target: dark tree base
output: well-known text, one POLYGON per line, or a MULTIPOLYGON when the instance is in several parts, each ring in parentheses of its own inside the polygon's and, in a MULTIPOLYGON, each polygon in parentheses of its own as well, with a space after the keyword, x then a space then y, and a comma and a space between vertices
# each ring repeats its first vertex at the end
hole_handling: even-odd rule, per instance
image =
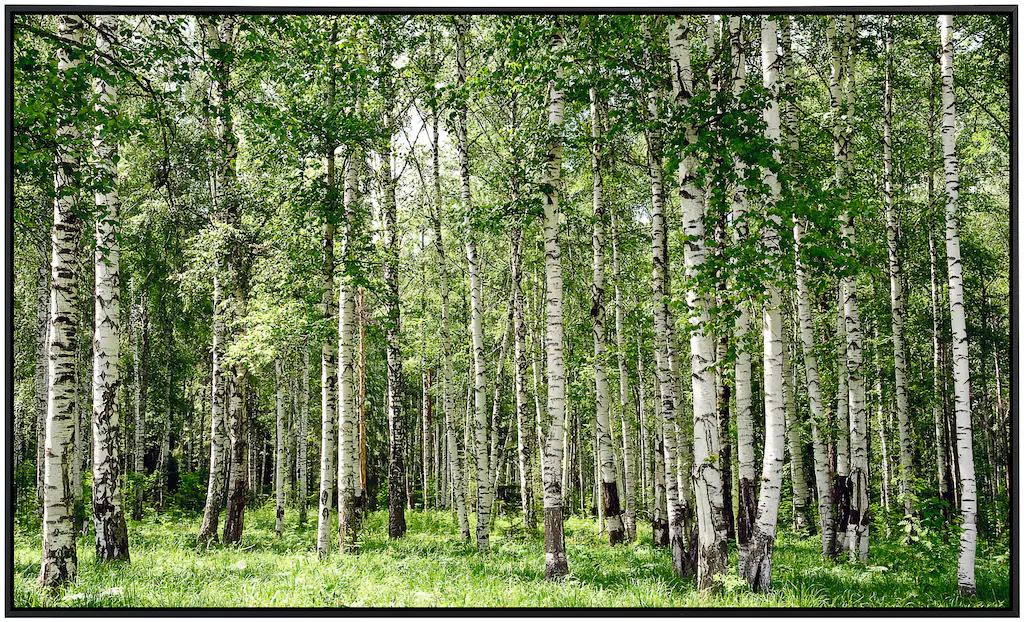
POLYGON ((564 578, 568 573, 567 557, 565 551, 565 546, 563 522, 563 507, 544 507, 545 549, 545 579, 550 580, 558 580, 564 578))

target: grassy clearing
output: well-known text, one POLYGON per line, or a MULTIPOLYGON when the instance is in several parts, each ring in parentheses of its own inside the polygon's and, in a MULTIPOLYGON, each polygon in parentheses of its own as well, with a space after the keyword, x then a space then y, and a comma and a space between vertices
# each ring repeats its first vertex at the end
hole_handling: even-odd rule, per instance
POLYGON ((78 583, 52 595, 37 588, 41 539, 37 523, 23 516, 15 528, 14 589, 15 607, 483 607, 750 607, 1009 607, 1009 554, 982 543, 977 572, 978 598, 965 600, 956 595, 956 543, 911 548, 874 538, 869 564, 823 562, 817 552, 817 540, 783 533, 776 546, 773 589, 765 595, 750 594, 739 580, 728 577, 723 592, 713 595, 697 593, 692 582, 673 577, 667 550, 651 546, 649 527, 636 544, 610 549, 596 531, 596 522, 573 518, 565 525, 571 577, 563 583, 547 583, 543 577, 543 543, 539 536, 516 535, 502 519, 492 537, 492 550, 483 554, 459 540, 452 515, 442 512, 409 512, 409 536, 395 542, 388 539, 385 512, 372 513, 366 520, 361 555, 334 555, 321 564, 314 553, 316 521, 299 528, 290 513, 285 535, 275 538, 272 503, 248 513, 241 546, 197 548, 193 539, 200 519, 190 515, 148 513, 144 521, 130 524, 132 563, 101 567, 95 564, 92 534, 80 537, 78 583))

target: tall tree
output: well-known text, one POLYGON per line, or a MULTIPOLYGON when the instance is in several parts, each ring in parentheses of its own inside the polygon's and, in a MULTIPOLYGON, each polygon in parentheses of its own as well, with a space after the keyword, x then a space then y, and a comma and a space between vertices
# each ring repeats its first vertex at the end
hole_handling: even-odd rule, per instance
POLYGON ((356 294, 354 274, 350 273, 350 268, 354 263, 357 228, 359 152, 353 146, 345 159, 344 170, 344 219, 342 239, 342 257, 344 268, 339 289, 338 362, 337 384, 339 388, 338 471, 339 545, 341 552, 355 552, 359 528, 358 505, 362 490, 359 469, 359 417, 355 381, 356 294))
MULTIPOLYGON (((847 531, 847 545, 852 555, 866 561, 868 550, 869 509, 870 497, 868 470, 868 441, 864 375, 862 370, 863 348, 857 281, 856 275, 842 278, 843 300, 843 312, 847 349, 847 378, 849 395, 850 437, 850 516, 847 531)), ((844 188, 847 207, 841 218, 842 237, 847 248, 852 250, 855 243, 855 229, 854 215, 850 205, 853 165, 850 134, 854 115, 854 103, 855 83, 854 68, 856 53, 854 43, 856 28, 856 15, 846 15, 844 21, 845 83, 844 93, 847 106, 844 133, 840 143, 839 160, 836 167, 838 180, 844 188)))
MULTIPOLYGON (((774 545, 783 476, 786 422, 786 408, 784 396, 784 362, 785 334, 781 310, 781 297, 778 285, 770 278, 766 281, 767 298, 764 304, 763 322, 765 438, 762 473, 757 515, 742 573, 752 590, 766 591, 770 587, 774 545)), ((765 136, 773 147, 772 157, 777 160, 781 132, 778 100, 779 66, 777 28, 773 17, 765 15, 761 17, 761 60, 764 87, 770 98, 764 112, 765 136)), ((780 236, 781 219, 776 211, 781 191, 777 172, 770 166, 763 172, 770 192, 766 208, 768 215, 763 225, 762 243, 769 263, 776 263, 781 259, 780 236)))
POLYGON ((78 343, 78 290, 79 264, 76 256, 82 227, 80 196, 78 143, 82 136, 74 121, 82 108, 79 45, 82 39, 83 20, 79 15, 58 15, 58 36, 68 42, 57 48, 58 68, 62 99, 58 108, 56 157, 55 162, 50 301, 48 353, 49 357, 42 532, 42 555, 39 584, 51 589, 75 581, 77 574, 77 553, 73 512, 74 502, 70 479, 71 463, 74 457, 75 378, 75 355, 78 343))
POLYGON ((900 225, 895 203, 893 185, 892 124, 892 60, 891 15, 887 20, 884 36, 885 58, 883 59, 885 80, 883 110, 883 175, 888 266, 890 290, 897 421, 898 425, 900 454, 899 493, 903 503, 905 515, 910 516, 914 512, 910 484, 913 474, 912 454, 913 450, 909 423, 906 362, 906 351, 904 333, 904 301, 902 268, 899 253, 899 238, 900 225))
MULTIPOLYGON (((704 214, 704 191, 698 183, 696 157, 685 148, 697 142, 697 127, 691 122, 685 122, 682 129, 683 148, 678 169, 678 180, 684 232, 687 242, 684 247, 687 284, 686 298, 689 311, 689 324, 694 432, 693 459, 693 474, 698 524, 697 575, 700 589, 708 589, 718 585, 714 576, 725 573, 728 564, 726 530, 721 472, 714 460, 718 453, 717 404, 713 364, 713 346, 708 327, 710 318, 705 297, 696 284, 697 277, 704 270, 706 241, 704 214)), ((690 58, 690 19, 687 15, 672 19, 669 37, 673 94, 677 108, 685 112, 693 92, 690 58)), ((652 222, 663 231, 658 236, 664 245, 664 216, 652 215, 652 222)), ((655 300, 663 300, 667 292, 657 290, 660 277, 655 274, 655 300)), ((664 317, 668 311, 663 301, 656 306, 656 312, 664 317)), ((655 250, 655 261, 665 261, 664 251, 655 250)), ((662 409, 675 408, 662 399, 662 409)), ((655 332, 660 332, 659 324, 663 322, 656 317, 655 332)), ((666 463, 669 454, 666 448, 666 463)))
POLYGON ((281 360, 279 356, 274 362, 276 404, 275 431, 274 485, 275 495, 275 535, 282 535, 285 511, 285 490, 284 485, 286 456, 285 447, 285 410, 284 381, 281 360))
MULTIPOLYGON (((488 429, 486 406, 486 364, 483 339, 483 298, 479 249, 472 221, 472 200, 469 165, 469 145, 467 131, 468 101, 464 93, 457 104, 456 130, 458 145, 458 157, 460 176, 460 199, 464 217, 465 241, 471 304, 470 330, 472 342, 474 388, 473 392, 477 487, 476 507, 477 511, 476 542, 480 551, 489 548, 490 514, 493 497, 490 478, 492 470, 488 429)), ((467 15, 460 15, 456 18, 456 48, 457 88, 464 92, 467 78, 466 49, 469 26, 467 15)))
POLYGON ((975 571, 977 500, 973 448, 970 391, 969 345, 966 327, 963 268, 961 257, 959 225, 959 167, 956 152, 956 101, 954 89, 953 48, 953 15, 945 14, 939 17, 941 42, 942 106, 942 138, 946 196, 946 250, 950 305, 957 456, 961 489, 961 511, 962 517, 957 581, 960 593, 968 597, 976 593, 975 571))
POLYGON ((605 223, 606 219, 604 200, 602 130, 603 132, 602 107, 598 86, 592 84, 589 90, 591 119, 593 196, 593 276, 590 313, 593 324, 594 370, 596 389, 596 429, 603 509, 610 545, 620 544, 625 538, 617 487, 610 415, 610 401, 606 368, 604 278, 605 223))
POLYGON ((96 64, 102 71, 93 78, 93 90, 96 97, 96 110, 101 119, 93 139, 93 157, 96 165, 98 182, 95 194, 96 213, 95 290, 95 315, 93 353, 92 405, 93 470, 92 505, 96 538, 96 559, 103 561, 129 560, 127 527, 122 506, 119 449, 120 422, 117 399, 120 382, 118 363, 120 348, 120 224, 117 170, 118 139, 117 126, 117 94, 112 65, 106 57, 115 53, 118 43, 118 17, 111 15, 97 15, 95 19, 96 37, 96 64))
POLYGON ((559 201, 563 147, 562 137, 565 108, 565 92, 561 83, 563 75, 562 56, 564 46, 561 19, 555 16, 550 36, 550 51, 555 70, 548 86, 547 109, 547 152, 542 186, 544 213, 544 255, 546 295, 547 420, 545 427, 542 468, 544 492, 545 574, 547 580, 560 579, 568 574, 563 523, 563 489, 558 467, 563 459, 563 426, 565 419, 565 372, 563 332, 563 295, 562 256, 559 235, 561 212, 559 201))
POLYGON ((397 181, 392 165, 393 150, 392 145, 399 121, 396 109, 397 81, 392 68, 397 59, 397 33, 391 17, 382 19, 380 94, 384 109, 378 147, 380 163, 379 175, 383 193, 382 210, 384 225, 384 265, 386 328, 387 406, 389 440, 388 457, 388 497, 389 537, 396 538, 404 536, 407 528, 405 516, 405 484, 402 363, 400 343, 401 321, 399 282, 399 240, 396 191, 397 181))
MULTIPOLYGON (((331 515, 332 495, 337 486, 338 438, 338 351, 333 337, 339 302, 335 297, 334 283, 336 263, 335 259, 336 209, 337 201, 336 156, 338 138, 331 132, 329 124, 326 139, 326 195, 323 231, 323 284, 322 315, 328 325, 328 337, 321 345, 321 438, 317 530, 317 554, 321 560, 329 554, 331 543, 331 515)), ((337 92, 336 58, 337 54, 338 17, 333 15, 328 43, 328 68, 327 107, 333 114, 336 110, 337 92)))

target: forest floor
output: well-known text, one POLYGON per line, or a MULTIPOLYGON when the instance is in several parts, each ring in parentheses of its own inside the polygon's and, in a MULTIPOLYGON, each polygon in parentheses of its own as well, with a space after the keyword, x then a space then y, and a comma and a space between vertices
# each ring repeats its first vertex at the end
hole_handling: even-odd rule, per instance
POLYGON ((543 542, 539 534, 526 537, 509 529, 509 522, 501 518, 492 534, 490 551, 482 554, 459 540, 455 521, 448 511, 407 511, 408 535, 394 542, 387 537, 386 511, 371 513, 365 521, 360 555, 317 560, 314 548, 316 533, 315 507, 305 526, 296 526, 297 514, 289 510, 284 536, 275 537, 273 503, 247 513, 241 546, 202 548, 194 543, 200 517, 172 512, 157 514, 148 508, 144 522, 129 522, 131 564, 96 565, 92 532, 78 539, 78 583, 50 596, 37 587, 41 545, 38 522, 21 513, 14 534, 14 606, 20 607, 614 607, 1009 607, 1009 557, 1005 545, 979 544, 976 599, 962 599, 956 592, 956 542, 909 547, 892 540, 879 540, 874 531, 869 563, 825 563, 818 554, 819 539, 782 532, 775 548, 772 588, 767 594, 751 594, 738 578, 727 577, 725 589, 717 594, 699 594, 693 581, 674 578, 667 549, 651 546, 649 527, 642 527, 637 543, 609 549, 606 538, 598 535, 596 521, 570 518, 565 525, 570 576, 565 582, 551 583, 543 579, 543 542))

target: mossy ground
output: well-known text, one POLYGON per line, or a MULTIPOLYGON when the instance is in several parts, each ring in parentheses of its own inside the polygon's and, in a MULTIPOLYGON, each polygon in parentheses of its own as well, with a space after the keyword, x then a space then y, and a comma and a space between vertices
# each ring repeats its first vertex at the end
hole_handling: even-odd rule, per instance
POLYGON ((977 573, 978 597, 967 600, 956 595, 956 541, 910 547, 874 536, 869 564, 824 562, 818 555, 818 539, 782 532, 776 545, 772 588, 767 594, 751 594, 738 579, 727 576, 723 590, 716 594, 698 593, 693 581, 673 577, 667 550, 651 546, 649 528, 643 529, 636 543, 611 549, 597 531, 596 521, 571 518, 566 525, 570 577, 565 582, 549 583, 543 577, 543 544, 539 534, 526 536, 509 529, 509 522, 499 519, 486 554, 458 540, 457 525, 449 512, 408 512, 409 533, 404 539, 389 540, 385 512, 375 512, 366 517, 360 554, 317 560, 315 550, 316 520, 300 527, 293 512, 288 513, 285 534, 276 538, 272 503, 246 513, 242 545, 197 547, 194 539, 200 518, 173 512, 157 514, 148 509, 144 521, 129 523, 131 564, 96 565, 91 531, 78 540, 79 572, 77 583, 51 594, 38 587, 41 540, 37 521, 21 514, 15 528, 14 601, 16 607, 714 607, 1007 607, 1009 603, 1009 556, 1004 548, 984 543, 979 547, 977 573))

